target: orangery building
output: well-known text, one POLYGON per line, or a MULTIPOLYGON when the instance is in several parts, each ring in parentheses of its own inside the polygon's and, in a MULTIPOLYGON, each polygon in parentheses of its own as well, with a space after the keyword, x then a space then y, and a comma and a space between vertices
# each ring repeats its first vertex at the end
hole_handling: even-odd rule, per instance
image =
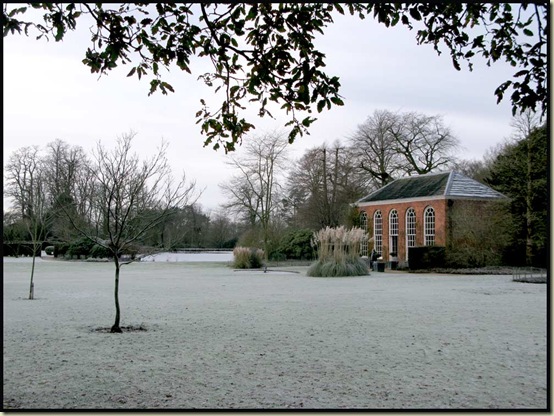
POLYGON ((452 221, 455 213, 461 213, 470 221, 483 213, 491 202, 497 202, 506 198, 504 195, 483 184, 460 173, 452 171, 407 177, 395 180, 357 201, 354 205, 358 208, 360 215, 360 226, 368 231, 371 243, 362 247, 362 256, 368 255, 373 248, 385 261, 395 260, 401 262, 409 261, 409 248, 433 245, 448 247, 453 243, 454 228, 464 223, 452 221))

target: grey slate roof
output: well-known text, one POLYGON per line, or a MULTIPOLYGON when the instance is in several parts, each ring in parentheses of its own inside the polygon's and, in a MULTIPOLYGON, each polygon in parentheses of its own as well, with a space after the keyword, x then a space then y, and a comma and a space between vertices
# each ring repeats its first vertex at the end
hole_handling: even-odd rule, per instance
POLYGON ((415 176, 397 179, 376 191, 357 201, 357 203, 393 200, 443 196, 446 198, 450 197, 474 199, 491 199, 506 198, 504 195, 483 184, 460 173, 452 171, 415 176))

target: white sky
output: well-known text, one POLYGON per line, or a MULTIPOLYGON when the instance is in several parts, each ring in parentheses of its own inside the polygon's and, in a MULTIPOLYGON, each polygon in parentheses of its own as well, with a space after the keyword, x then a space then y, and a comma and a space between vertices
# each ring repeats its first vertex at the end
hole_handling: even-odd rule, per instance
MULTIPOLYGON (((159 146, 162 138, 169 142, 169 157, 175 177, 183 170, 205 190, 199 202, 205 210, 214 210, 225 200, 218 187, 232 172, 225 162, 229 157, 221 150, 215 151, 210 147, 203 147, 204 138, 194 116, 200 108, 200 99, 213 96, 212 91, 196 78, 207 67, 204 62, 193 61, 192 75, 173 67, 167 79, 175 89, 175 93, 166 96, 158 93, 148 97, 150 78, 126 78, 131 67, 123 66, 100 78, 81 63, 90 40, 86 26, 78 25, 78 31, 69 33, 61 44, 13 34, 3 38, 4 101, 3 128, 4 166, 12 151, 24 146, 37 145, 42 147, 58 138, 72 145, 80 145, 89 153, 99 139, 107 145, 118 136, 131 130, 138 133, 132 145, 139 154, 147 156, 159 146)), ((416 111, 431 115, 440 114, 463 145, 459 157, 469 159, 481 159, 486 150, 510 136, 511 107, 507 98, 497 106, 494 91, 503 81, 510 79, 515 70, 507 64, 497 63, 490 67, 476 64, 473 73, 464 68, 459 72, 455 70, 446 51, 439 57, 430 45, 416 45, 415 34, 402 27, 387 28, 370 18, 363 20, 349 16, 337 16, 335 24, 328 27, 325 36, 320 36, 315 44, 327 57, 327 74, 339 76, 345 105, 314 115, 319 118, 312 126, 310 136, 299 137, 290 149, 293 156, 300 157, 305 149, 347 138, 376 108, 394 111, 416 111)), ((249 121, 256 125, 255 135, 282 128, 287 119, 278 110, 272 113, 278 120, 256 118, 256 106, 249 121)))

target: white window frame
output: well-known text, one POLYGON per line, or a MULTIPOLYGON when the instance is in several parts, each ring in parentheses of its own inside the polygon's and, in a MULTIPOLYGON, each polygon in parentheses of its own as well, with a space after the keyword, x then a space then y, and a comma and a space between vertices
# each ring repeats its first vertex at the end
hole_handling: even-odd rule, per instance
POLYGON ((425 209, 424 214, 424 246, 435 246, 435 229, 436 219, 435 210, 430 206, 425 209))
POLYGON ((396 209, 392 209, 389 214, 389 252, 395 252, 398 257, 398 233, 399 227, 398 216, 398 212, 396 209), (396 240, 396 244, 393 243, 394 240, 396 240), (396 239, 393 238, 396 237, 396 239), (396 245, 396 247, 393 246, 396 245))
MULTIPOLYGON (((360 214, 360 228, 365 232, 367 232, 368 226, 368 219, 367 212, 363 210, 360 214)), ((363 239, 361 243, 360 250, 360 255, 363 256, 367 256, 369 255, 368 250, 368 241, 367 239, 363 239)))
POLYGON ((411 207, 406 210, 406 259, 409 260, 409 247, 416 247, 416 213, 414 208, 411 207))
POLYGON ((380 210, 376 210, 373 216, 374 234, 374 249, 381 257, 382 253, 382 247, 383 229, 383 225, 382 214, 380 210))

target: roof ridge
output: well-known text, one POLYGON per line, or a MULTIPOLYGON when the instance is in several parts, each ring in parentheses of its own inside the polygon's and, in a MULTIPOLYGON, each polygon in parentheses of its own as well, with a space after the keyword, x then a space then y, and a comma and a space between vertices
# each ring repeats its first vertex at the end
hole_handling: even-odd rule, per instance
POLYGON ((450 170, 448 180, 445 189, 444 193, 445 197, 450 191, 451 186, 452 186, 453 179, 455 172, 450 170))
POLYGON ((479 196, 477 195, 470 195, 464 192, 460 193, 460 181, 471 184, 475 188, 481 189, 489 193, 488 197, 501 197, 506 198, 506 196, 487 185, 479 181, 460 172, 452 171, 452 181, 449 181, 445 190, 445 196, 463 195, 468 196, 479 196), (454 189, 455 181, 456 183, 457 190, 454 189))

